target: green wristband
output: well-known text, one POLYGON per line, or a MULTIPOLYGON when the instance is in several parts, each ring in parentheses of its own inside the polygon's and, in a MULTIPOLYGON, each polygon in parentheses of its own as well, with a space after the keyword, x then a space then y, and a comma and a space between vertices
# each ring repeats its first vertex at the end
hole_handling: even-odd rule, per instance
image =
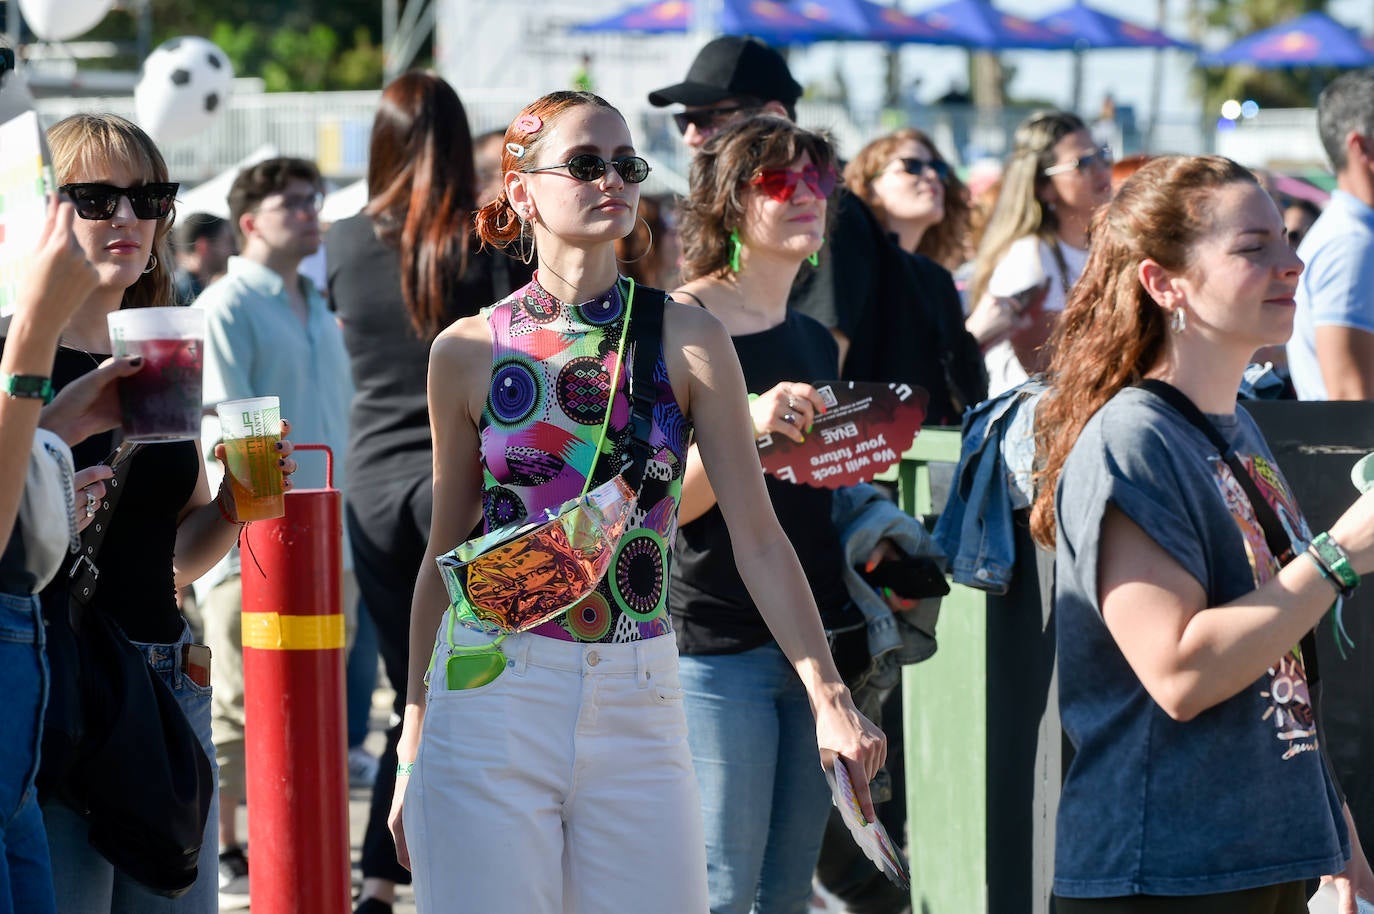
POLYGON ((0 372, 0 393, 6 394, 12 399, 34 399, 41 400, 45 406, 55 398, 50 378, 46 376, 17 374, 17 375, 0 372))
POLYGON ((414 761, 407 763, 398 763, 396 770, 396 776, 410 776, 413 772, 415 765, 414 761))
POLYGON ((1309 548, 1315 555, 1319 564, 1329 571, 1334 580, 1339 586, 1342 597, 1349 598, 1362 579, 1350 564, 1349 557, 1345 550, 1325 530, 1312 539, 1309 548))

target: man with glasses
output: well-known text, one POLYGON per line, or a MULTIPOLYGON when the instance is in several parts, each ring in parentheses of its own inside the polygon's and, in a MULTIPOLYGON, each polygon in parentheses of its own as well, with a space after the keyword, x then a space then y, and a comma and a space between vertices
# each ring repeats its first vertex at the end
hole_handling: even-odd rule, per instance
MULTIPOLYGON (((840 345, 843 380, 920 383, 908 335, 892 329, 905 321, 896 311, 922 308, 922 290, 910 288, 904 276, 900 288, 884 288, 884 249, 894 244, 868 207, 854 195, 842 189, 831 200, 833 212, 817 269, 803 269, 789 299, 789 306, 821 322, 831 330, 840 345)), ((740 118, 769 114, 796 121, 796 104, 803 91, 780 53, 754 37, 722 36, 702 46, 682 82, 649 93, 648 99, 653 106, 683 105, 674 117, 685 143, 694 150, 700 149, 719 129, 740 118)), ((932 421, 958 421, 958 411, 932 403, 932 421)))
POLYGON ((1318 130, 1336 176, 1337 187, 1323 212, 1307 232, 1296 251, 1306 266, 1298 284, 1293 334, 1287 345, 1288 366, 1298 397, 1305 400, 1374 400, 1374 69, 1344 73, 1325 88, 1318 101, 1318 130))
MULTIPOLYGON (((224 400, 277 395, 294 440, 328 444, 338 456, 345 451, 353 386, 340 326, 317 288, 299 272, 302 261, 319 250, 322 240, 319 216, 323 183, 315 164, 298 158, 274 158, 243 169, 229 191, 230 221, 239 239, 240 255, 229 258, 226 275, 206 287, 194 305, 207 312, 203 402, 209 416, 202 434, 209 471, 219 472, 211 450, 221 437, 213 407, 224 400)), ((245 795, 243 748, 244 719, 239 553, 238 548, 195 585, 212 654, 212 725, 220 772, 220 883, 222 896, 247 895, 248 865, 236 828, 236 809, 245 795)), ((341 588, 347 632, 354 628, 357 597, 348 545, 344 544, 341 588)), ((294 478, 297 488, 322 488, 325 483, 323 461, 305 461, 294 478)), ((335 461, 334 487, 344 489, 344 465, 335 461)))

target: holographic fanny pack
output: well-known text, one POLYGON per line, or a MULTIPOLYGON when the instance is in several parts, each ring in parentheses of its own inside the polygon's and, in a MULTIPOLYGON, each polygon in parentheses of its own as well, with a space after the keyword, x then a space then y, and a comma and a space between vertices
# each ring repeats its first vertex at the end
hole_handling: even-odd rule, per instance
POLYGON ((506 526, 469 541, 436 559, 452 606, 460 621, 472 627, 509 633, 525 631, 559 615, 591 593, 604 576, 628 524, 637 498, 633 489, 619 476, 567 502, 542 522, 506 526))

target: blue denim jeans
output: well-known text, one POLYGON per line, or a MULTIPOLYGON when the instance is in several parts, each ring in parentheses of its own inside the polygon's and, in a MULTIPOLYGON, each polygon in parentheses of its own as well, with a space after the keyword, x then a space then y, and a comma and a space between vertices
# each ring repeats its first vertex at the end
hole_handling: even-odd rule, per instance
POLYGON ((0 831, 0 914, 49 914, 54 911, 53 882, 46 839, 34 787, 48 686, 47 669, 43 653, 43 630, 37 597, 0 593, 0 730, 0 831))
POLYGON ((700 788, 705 826, 710 907, 713 914, 806 914, 812 895, 812 878, 831 802, 829 789, 820 765, 814 720, 805 690, 791 665, 775 643, 737 654, 681 656, 680 673, 691 753, 700 788))
MULTIPOLYGON (((217 846, 218 790, 214 791, 194 886, 180 898, 170 899, 150 891, 115 868, 88 843, 88 825, 75 811, 57 801, 43 805, 43 816, 47 826, 59 914, 215 914, 218 910, 218 850, 217 846)), ((200 740, 211 763, 215 766, 215 753, 211 737, 211 689, 194 684, 182 669, 181 646, 193 640, 188 627, 175 644, 134 644, 146 654, 150 664, 171 689, 200 740)))

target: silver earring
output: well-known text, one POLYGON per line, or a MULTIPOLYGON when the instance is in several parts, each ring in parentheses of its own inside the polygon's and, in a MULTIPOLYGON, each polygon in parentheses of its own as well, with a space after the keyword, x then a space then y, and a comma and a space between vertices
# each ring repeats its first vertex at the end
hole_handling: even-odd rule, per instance
POLYGON ((644 224, 649 237, 645 249, 637 256, 633 258, 623 260, 617 257, 617 262, 625 264, 634 263, 640 261, 651 252, 653 245, 653 239, 652 228, 644 217, 640 216, 638 220, 644 224))
POLYGON ((521 250, 521 259, 523 264, 528 265, 533 262, 534 254, 534 239, 524 212, 519 215, 520 227, 519 243, 521 250))
POLYGON ((158 262, 155 254, 150 256, 148 264, 142 272, 145 275, 152 272, 156 267, 158 262))
POLYGON ((1179 306, 1172 311, 1170 319, 1170 328, 1173 333, 1177 335, 1182 333, 1186 330, 1187 324, 1186 312, 1183 307, 1179 306))

